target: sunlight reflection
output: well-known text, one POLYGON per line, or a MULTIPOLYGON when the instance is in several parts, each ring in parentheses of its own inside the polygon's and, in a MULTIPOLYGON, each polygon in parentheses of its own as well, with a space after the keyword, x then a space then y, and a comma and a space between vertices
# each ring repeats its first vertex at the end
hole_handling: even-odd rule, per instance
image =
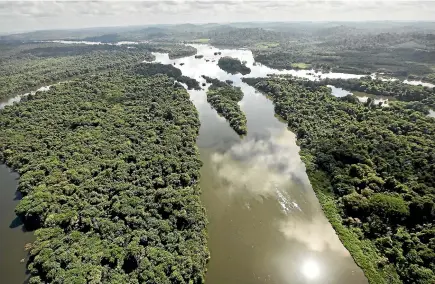
POLYGON ((310 280, 314 280, 318 278, 320 275, 320 268, 319 264, 315 260, 309 259, 305 261, 304 261, 302 265, 301 270, 302 274, 308 279, 310 280))

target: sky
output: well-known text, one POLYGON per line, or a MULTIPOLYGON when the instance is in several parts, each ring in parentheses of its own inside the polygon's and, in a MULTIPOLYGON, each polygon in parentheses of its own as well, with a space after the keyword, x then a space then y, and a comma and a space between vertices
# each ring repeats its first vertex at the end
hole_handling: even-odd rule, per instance
POLYGON ((367 0, 344 0, 340 1, 326 0, 227 0, 212 1, 208 0, 140 1, 0 1, 0 33, 8 33, 24 31, 47 29, 71 29, 92 27, 141 25, 155 24, 244 22, 251 21, 371 21, 375 20, 428 21, 435 21, 435 1, 410 0, 406 1, 396 0, 381 1, 367 0))

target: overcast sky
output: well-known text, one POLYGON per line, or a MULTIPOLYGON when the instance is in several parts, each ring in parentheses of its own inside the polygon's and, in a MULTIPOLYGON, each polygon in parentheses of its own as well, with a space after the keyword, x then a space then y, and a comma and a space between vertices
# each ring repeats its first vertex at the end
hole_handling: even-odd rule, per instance
POLYGON ((120 26, 150 24, 195 23, 220 22, 265 21, 351 21, 378 20, 435 21, 435 1, 421 1, 417 0, 405 1, 395 0, 383 1, 361 0, 331 1, 327 0, 315 1, 307 0, 269 1, 247 0, 211 1, 207 0, 198 1, 188 0, 166 1, 10 1, 0 1, 0 33, 44 29, 56 29, 113 26, 120 26))

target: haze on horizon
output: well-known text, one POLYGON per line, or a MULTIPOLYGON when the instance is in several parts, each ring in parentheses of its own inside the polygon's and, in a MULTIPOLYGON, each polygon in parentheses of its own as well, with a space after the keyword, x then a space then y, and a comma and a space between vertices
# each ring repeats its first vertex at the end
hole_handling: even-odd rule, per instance
POLYGON ((264 21, 275 22, 310 21, 435 21, 435 1, 410 0, 406 1, 356 1, 348 0, 336 1, 326 0, 322 1, 302 0, 285 1, 281 0, 262 1, 254 0, 203 1, 187 0, 162 1, 21 1, 0 1, 0 33, 10 33, 37 30, 66 29, 75 29, 95 27, 123 26, 161 24, 194 23, 216 23, 264 21))

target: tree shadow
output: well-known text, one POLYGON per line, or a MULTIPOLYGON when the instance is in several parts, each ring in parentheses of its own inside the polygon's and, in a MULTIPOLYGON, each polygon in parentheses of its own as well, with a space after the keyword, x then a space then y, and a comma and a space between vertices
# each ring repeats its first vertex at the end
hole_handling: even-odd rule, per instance
POLYGON ((19 193, 18 189, 15 193, 15 196, 13 200, 16 201, 18 201, 22 199, 22 195, 20 191, 19 193))
POLYGON ((14 218, 9 226, 9 228, 14 229, 23 225, 23 223, 19 217, 17 216, 16 215, 15 220, 14 218))

